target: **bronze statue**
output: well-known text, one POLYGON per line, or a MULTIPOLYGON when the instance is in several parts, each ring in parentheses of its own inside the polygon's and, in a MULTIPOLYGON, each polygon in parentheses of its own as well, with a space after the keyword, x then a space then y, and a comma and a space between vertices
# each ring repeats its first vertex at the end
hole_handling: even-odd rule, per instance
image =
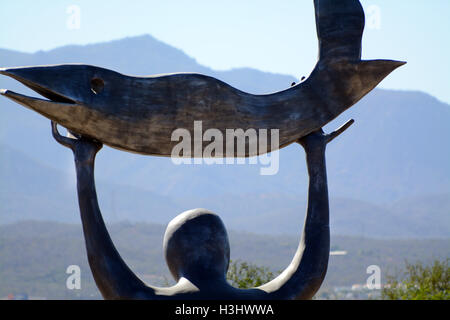
MULTIPOLYGON (((361 42, 364 25, 364 13, 359 0, 314 0, 319 49, 319 59, 310 76, 300 83, 280 92, 264 95, 252 95, 236 89, 219 80, 203 75, 185 73, 145 77, 126 76, 110 70, 86 65, 61 65, 0 69, 0 73, 13 78, 50 100, 33 98, 7 90, 0 90, 1 94, 51 119, 54 138, 74 152, 77 175, 78 197, 89 263, 99 290, 105 299, 309 299, 317 292, 326 274, 330 246, 328 194, 325 161, 325 149, 327 144, 352 124, 353 119, 332 134, 324 134, 321 128, 360 100, 391 72, 405 63, 391 60, 361 60, 361 42), (309 179, 308 207, 302 239, 291 264, 274 280, 257 288, 242 290, 230 286, 225 278, 229 262, 230 251, 226 229, 218 216, 204 209, 191 210, 181 214, 171 221, 166 231, 164 242, 166 261, 177 284, 168 288, 146 286, 127 266, 115 248, 107 231, 98 205, 94 179, 94 164, 96 154, 105 144, 118 149, 150 155, 170 156, 175 143, 171 138, 172 131, 182 127, 192 132, 194 121, 202 120, 204 130, 214 128, 225 134, 225 129, 279 129, 279 149, 297 141, 305 148, 309 179), (64 137, 57 132, 57 123, 67 128, 72 136, 64 137)), ((263 151, 248 147, 250 142, 246 141, 245 153, 232 151, 231 156, 246 157, 273 151, 270 147, 263 151)), ((216 157, 228 157, 228 153, 215 153, 216 157)))

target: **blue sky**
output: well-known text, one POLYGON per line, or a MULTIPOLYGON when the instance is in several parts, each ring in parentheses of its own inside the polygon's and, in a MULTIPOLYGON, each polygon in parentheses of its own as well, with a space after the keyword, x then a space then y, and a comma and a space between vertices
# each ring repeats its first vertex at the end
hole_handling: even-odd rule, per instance
MULTIPOLYGON (((29 52, 47 50, 69 44, 84 44, 107 41, 135 35, 150 34, 158 39, 182 50, 202 64, 212 68, 222 70, 240 67, 251 67, 266 71, 288 74, 300 77, 309 73, 315 64, 317 53, 317 41, 315 30, 313 0, 244 0, 238 1, 190 0, 147 1, 141 0, 90 0, 16 0, 2 2, 0 14, 0 48, 29 52), (80 11, 79 28, 70 7, 75 5, 80 11)), ((408 64, 395 72, 380 85, 385 88, 424 91, 450 104, 450 18, 450 0, 361 0, 366 12, 367 25, 363 40, 363 59, 383 58, 405 60, 408 64)))

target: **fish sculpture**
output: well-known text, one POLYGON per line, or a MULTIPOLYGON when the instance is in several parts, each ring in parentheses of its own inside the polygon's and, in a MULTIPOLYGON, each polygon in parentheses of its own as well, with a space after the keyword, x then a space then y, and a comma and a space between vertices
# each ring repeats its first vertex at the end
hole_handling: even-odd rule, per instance
POLYGON ((387 60, 361 60, 361 42, 365 21, 363 8, 358 0, 314 0, 317 33, 319 41, 319 59, 312 73, 302 82, 280 92, 258 95, 246 93, 210 76, 192 73, 180 73, 139 77, 130 76, 95 66, 79 64, 2 68, 0 74, 13 78, 46 98, 42 99, 31 97, 8 90, 2 89, 1 94, 14 101, 37 112, 73 132, 99 141, 113 148, 146 155, 171 157, 173 149, 179 142, 172 138, 172 133, 179 128, 187 129, 193 138, 192 144, 199 143, 204 147, 208 142, 194 134, 194 123, 201 120, 202 130, 217 129, 226 137, 226 129, 240 129, 244 132, 252 128, 259 134, 261 129, 278 131, 278 144, 271 143, 265 148, 249 148, 249 139, 245 139, 245 150, 240 152, 235 147, 231 153, 228 147, 216 150, 215 157, 248 157, 262 154, 282 148, 323 127, 357 102, 380 83, 388 74, 406 62, 387 60))

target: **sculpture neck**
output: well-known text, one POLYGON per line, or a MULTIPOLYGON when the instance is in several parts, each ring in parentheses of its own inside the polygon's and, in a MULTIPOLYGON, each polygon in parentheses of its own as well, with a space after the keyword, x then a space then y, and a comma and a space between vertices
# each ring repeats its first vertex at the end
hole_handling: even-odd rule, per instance
POLYGON ((227 286, 226 276, 220 274, 208 272, 203 273, 196 271, 195 272, 189 273, 184 275, 184 278, 188 279, 192 283, 201 290, 210 291, 214 291, 220 288, 227 286))

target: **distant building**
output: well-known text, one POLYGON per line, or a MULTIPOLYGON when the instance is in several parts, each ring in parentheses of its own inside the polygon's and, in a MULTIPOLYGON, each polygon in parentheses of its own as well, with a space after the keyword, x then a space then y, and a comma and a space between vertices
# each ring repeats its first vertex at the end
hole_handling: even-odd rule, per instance
POLYGON ((44 297, 36 297, 30 296, 26 293, 11 293, 4 297, 0 298, 0 300, 46 300, 46 298, 44 297))
POLYGON ((7 295, 6 299, 1 299, 4 300, 28 300, 29 298, 27 293, 22 293, 14 294, 16 293, 11 293, 7 295))
POLYGON ((330 255, 347 255, 347 251, 341 250, 337 250, 333 251, 330 251, 330 255))

